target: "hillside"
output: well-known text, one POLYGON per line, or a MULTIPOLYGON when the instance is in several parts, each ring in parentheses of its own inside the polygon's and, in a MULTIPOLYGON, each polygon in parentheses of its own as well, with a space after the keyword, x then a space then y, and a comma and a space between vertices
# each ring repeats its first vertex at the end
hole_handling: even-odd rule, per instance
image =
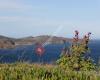
POLYGON ((9 38, 4 36, 0 36, 0 48, 13 48, 15 45, 15 39, 13 38, 9 38))
POLYGON ((42 44, 46 42, 47 43, 52 44, 56 44, 60 43, 58 44, 63 43, 63 40, 70 41, 72 40, 68 38, 60 37, 53 36, 41 35, 43 36, 38 36, 34 37, 30 36, 31 37, 19 38, 20 39, 11 38, 3 36, 0 36, 0 48, 11 48, 21 45, 29 45, 37 43, 41 43, 42 44))
POLYGON ((70 41, 71 39, 60 37, 53 36, 41 35, 43 36, 30 37, 29 37, 18 39, 14 42, 18 45, 32 44, 37 43, 37 42, 42 44, 46 42, 51 44, 55 44, 62 43, 62 40, 70 41))

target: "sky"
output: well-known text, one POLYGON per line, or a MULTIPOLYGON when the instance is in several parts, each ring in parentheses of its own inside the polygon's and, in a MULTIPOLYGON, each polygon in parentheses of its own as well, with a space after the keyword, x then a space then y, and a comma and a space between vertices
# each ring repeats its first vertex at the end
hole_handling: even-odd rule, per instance
POLYGON ((75 30, 77 30, 79 31, 81 36, 87 33, 88 32, 92 32, 92 38, 95 39, 100 39, 100 18, 100 0, 0 0, 0 35, 17 38, 29 36, 47 35, 53 35, 65 37, 69 38, 73 37, 73 34, 75 30))

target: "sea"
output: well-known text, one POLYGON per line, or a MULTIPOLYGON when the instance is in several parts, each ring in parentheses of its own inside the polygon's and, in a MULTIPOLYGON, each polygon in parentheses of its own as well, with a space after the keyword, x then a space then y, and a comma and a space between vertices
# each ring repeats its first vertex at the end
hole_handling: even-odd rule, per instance
MULTIPOLYGON (((27 45, 17 46, 16 48, 10 49, 0 49, 0 63, 9 63, 22 62, 37 63, 54 63, 59 59, 64 46, 63 44, 49 44, 44 46, 44 52, 41 56, 38 54, 37 54, 35 49, 36 45, 32 44, 34 45, 27 45)), ((94 63, 100 63, 100 40, 94 40, 90 42, 89 45, 90 52, 88 52, 88 56, 89 56, 93 59, 94 63)), ((71 46, 70 45, 68 42, 67 46, 71 46)))

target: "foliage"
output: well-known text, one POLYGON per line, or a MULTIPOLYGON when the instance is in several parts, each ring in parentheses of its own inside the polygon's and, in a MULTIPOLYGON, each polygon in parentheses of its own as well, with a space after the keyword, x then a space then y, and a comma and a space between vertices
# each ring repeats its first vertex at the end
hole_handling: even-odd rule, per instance
POLYGON ((16 63, 14 64, 0 64, 0 80, 100 80, 100 77, 99 72, 100 74, 99 70, 98 73, 95 71, 80 71, 76 72, 78 71, 73 71, 69 69, 67 70, 65 70, 56 65, 47 65, 47 64, 45 65, 37 64, 21 63, 16 63))
POLYGON ((72 45, 71 44, 70 49, 66 49, 68 50, 64 49, 66 51, 62 51, 64 52, 62 53, 60 58, 61 59, 57 60, 57 62, 61 68, 73 70, 78 71, 82 70, 85 71, 90 71, 95 69, 96 67, 94 63, 93 64, 93 60, 88 56, 87 58, 86 55, 87 55, 89 51, 88 45, 90 38, 90 34, 92 33, 89 33, 86 35, 81 39, 79 39, 79 32, 77 31, 75 31, 75 37, 73 38, 72 45))

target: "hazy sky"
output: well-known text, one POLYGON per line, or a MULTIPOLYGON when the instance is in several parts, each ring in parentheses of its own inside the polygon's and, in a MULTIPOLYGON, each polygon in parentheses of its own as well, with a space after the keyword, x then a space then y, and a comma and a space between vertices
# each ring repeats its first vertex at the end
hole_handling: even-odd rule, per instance
POLYGON ((78 30, 81 32, 81 36, 82 35, 87 32, 92 32, 92 37, 93 39, 97 38, 100 39, 100 4, 100 0, 0 0, 0 35, 3 35, 11 37, 22 37, 29 36, 46 35, 54 35, 68 37, 72 37, 73 35, 74 30, 78 30))

